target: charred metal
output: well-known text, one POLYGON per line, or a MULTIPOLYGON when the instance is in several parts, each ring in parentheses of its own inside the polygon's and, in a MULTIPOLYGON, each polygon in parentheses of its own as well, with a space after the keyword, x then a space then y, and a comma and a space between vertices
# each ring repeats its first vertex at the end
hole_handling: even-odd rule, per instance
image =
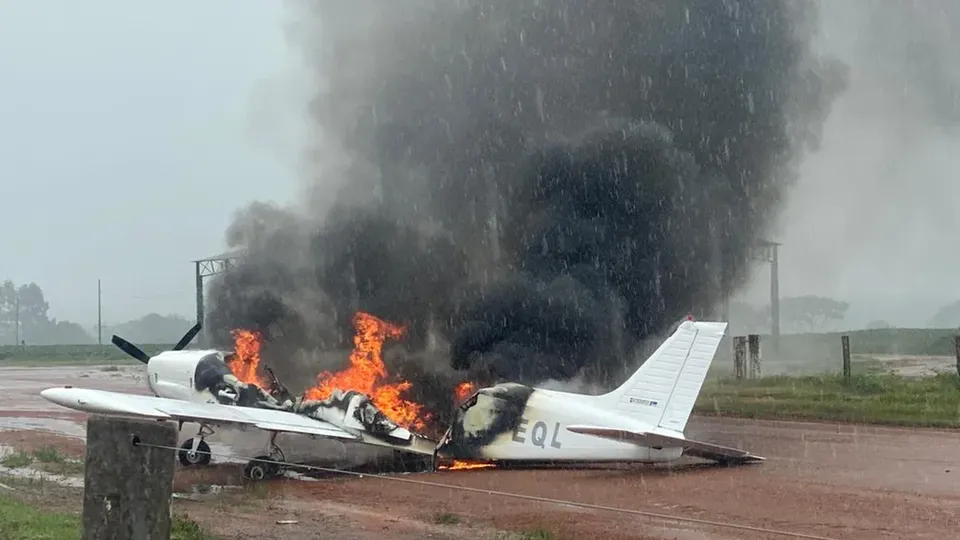
POLYGON ((480 390, 460 406, 450 427, 438 445, 438 453, 457 459, 474 459, 483 457, 483 448, 491 444, 504 434, 511 433, 516 437, 517 432, 522 429, 523 414, 526 409, 527 403, 534 390, 528 386, 512 383, 507 383, 480 390))

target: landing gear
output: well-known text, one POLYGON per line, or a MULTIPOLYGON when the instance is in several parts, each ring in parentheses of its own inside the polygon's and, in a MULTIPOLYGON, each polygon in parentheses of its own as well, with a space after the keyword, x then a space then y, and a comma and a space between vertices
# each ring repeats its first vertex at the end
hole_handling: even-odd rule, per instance
POLYGON ((188 439, 181 445, 178 453, 178 457, 181 464, 186 467, 203 467, 209 465, 211 461, 211 450, 208 444, 204 441, 205 437, 213 434, 213 431, 206 427, 201 425, 196 437, 188 439))
POLYGON ((274 462, 265 456, 259 456, 247 464, 244 470, 244 475, 248 480, 258 481, 277 476, 281 471, 281 467, 278 463, 274 462))
POLYGON ((272 432, 267 448, 268 454, 257 456, 247 464, 244 470, 244 476, 248 479, 254 481, 259 481, 278 476, 283 472, 285 461, 285 457, 282 451, 275 443, 277 432, 272 432))
POLYGON ((178 453, 178 457, 181 464, 186 467, 201 467, 209 465, 211 461, 210 448, 206 442, 199 438, 189 438, 180 447, 178 453))

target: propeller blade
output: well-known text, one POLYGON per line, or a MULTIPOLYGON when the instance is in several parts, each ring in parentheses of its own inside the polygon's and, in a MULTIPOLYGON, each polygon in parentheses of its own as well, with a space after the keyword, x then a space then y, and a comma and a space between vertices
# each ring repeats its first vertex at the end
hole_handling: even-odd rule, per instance
POLYGON ((116 335, 113 335, 111 340, 113 344, 129 355, 145 364, 149 363, 150 356, 143 352, 141 349, 116 335))
POLYGON ((177 351, 181 350, 187 346, 201 330, 201 324, 197 323, 187 332, 173 348, 172 350, 177 351))

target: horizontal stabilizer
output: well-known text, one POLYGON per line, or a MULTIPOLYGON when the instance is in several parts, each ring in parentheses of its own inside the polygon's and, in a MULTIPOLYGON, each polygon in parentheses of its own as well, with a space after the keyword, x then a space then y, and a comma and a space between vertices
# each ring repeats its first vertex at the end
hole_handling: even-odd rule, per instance
POLYGON ((637 432, 621 429, 592 426, 583 426, 575 425, 565 428, 570 432, 600 437, 621 442, 628 442, 633 444, 656 448, 682 447, 684 454, 720 462, 746 463, 764 461, 763 457, 757 456, 743 450, 671 436, 646 432, 637 432))

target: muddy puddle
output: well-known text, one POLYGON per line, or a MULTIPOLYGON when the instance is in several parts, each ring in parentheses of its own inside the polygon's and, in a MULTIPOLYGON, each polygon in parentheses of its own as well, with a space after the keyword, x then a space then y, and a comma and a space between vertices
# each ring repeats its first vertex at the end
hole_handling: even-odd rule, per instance
MULTIPOLYGON (((69 487, 77 487, 82 488, 84 485, 84 479, 82 475, 64 475, 51 473, 39 470, 32 467, 33 463, 22 466, 8 466, 4 463, 7 457, 16 454, 17 450, 10 446, 0 445, 0 477, 10 477, 27 480, 42 482, 50 482, 69 487)), ((67 460, 73 463, 80 463, 75 460, 67 460)))

